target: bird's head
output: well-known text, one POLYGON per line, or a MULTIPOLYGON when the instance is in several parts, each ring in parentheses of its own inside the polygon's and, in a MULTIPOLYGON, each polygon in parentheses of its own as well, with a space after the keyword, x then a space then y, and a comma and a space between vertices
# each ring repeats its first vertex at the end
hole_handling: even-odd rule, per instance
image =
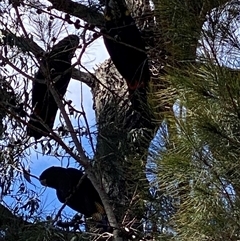
POLYGON ((67 56, 69 60, 71 60, 79 44, 79 37, 76 35, 69 35, 60 41, 55 45, 53 47, 50 53, 50 57, 52 58, 56 58, 62 56, 67 56))
POLYGON ((51 167, 43 171, 39 178, 40 183, 44 186, 47 186, 53 188, 58 188, 59 182, 59 180, 63 180, 65 175, 66 169, 61 167, 51 167))

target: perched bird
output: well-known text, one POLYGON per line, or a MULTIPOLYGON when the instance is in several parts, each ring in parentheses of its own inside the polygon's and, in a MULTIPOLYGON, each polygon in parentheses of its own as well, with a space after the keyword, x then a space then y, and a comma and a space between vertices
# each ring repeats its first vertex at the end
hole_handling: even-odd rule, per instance
POLYGON ((72 73, 71 66, 71 60, 78 46, 79 42, 79 37, 75 35, 69 35, 60 41, 58 44, 54 45, 51 51, 43 56, 41 62, 42 68, 41 65, 35 76, 35 81, 33 82, 32 97, 32 103, 33 113, 31 114, 27 132, 29 136, 32 136, 38 139, 42 137, 43 133, 36 130, 39 129, 44 132, 48 132, 42 123, 52 129, 54 122, 58 108, 58 107, 49 89, 49 85, 51 84, 62 98, 65 95, 67 87, 71 78, 72 73))
POLYGON ((106 217, 101 198, 89 179, 85 176, 84 176, 83 172, 77 169, 71 168, 51 167, 42 172, 39 179, 42 185, 50 187, 56 189, 56 193, 58 198, 60 202, 64 203, 68 206, 74 210, 83 214, 87 217, 92 217, 94 220, 103 223, 106 227, 106 217))
POLYGON ((122 1, 111 0, 107 0, 106 3, 105 16, 105 20, 106 32, 103 37, 105 45, 112 60, 117 69, 126 81, 127 83, 131 101, 134 109, 139 110, 141 105, 147 103, 147 93, 150 76, 147 55, 145 51, 145 45, 143 41, 139 30, 136 25, 134 20, 131 15, 126 6, 122 1))

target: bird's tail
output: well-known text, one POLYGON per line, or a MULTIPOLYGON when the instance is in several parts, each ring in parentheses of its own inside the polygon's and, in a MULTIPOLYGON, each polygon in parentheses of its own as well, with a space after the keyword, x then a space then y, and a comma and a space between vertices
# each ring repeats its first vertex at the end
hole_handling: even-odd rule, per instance
POLYGON ((106 213, 105 212, 103 205, 99 204, 100 203, 95 202, 95 207, 96 205, 97 212, 93 214, 92 215, 93 221, 94 219, 97 223, 96 227, 102 229, 103 232, 109 232, 110 230, 110 228, 106 213))

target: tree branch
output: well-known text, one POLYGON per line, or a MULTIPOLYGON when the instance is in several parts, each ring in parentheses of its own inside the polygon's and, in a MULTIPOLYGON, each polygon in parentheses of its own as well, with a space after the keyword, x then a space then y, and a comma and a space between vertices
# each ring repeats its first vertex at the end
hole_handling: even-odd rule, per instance
POLYGON ((42 48, 31 39, 30 38, 26 39, 25 37, 21 37, 17 36, 11 32, 12 31, 0 29, 1 32, 3 36, 3 42, 0 42, 1 45, 8 45, 12 47, 14 45, 18 47, 24 52, 31 52, 36 56, 40 54, 45 52, 42 48))
POLYGON ((95 80, 96 82, 96 78, 93 74, 89 73, 83 72, 76 68, 74 68, 72 72, 72 78, 86 84, 87 85, 91 88, 92 88, 92 85, 93 87, 95 80))
POLYGON ((97 7, 87 7, 87 6, 80 3, 74 2, 70 0, 50 0, 48 1, 52 3, 53 8, 75 16, 91 24, 93 24, 98 27, 100 27, 104 25, 104 18, 102 14, 95 8, 97 7))
MULTIPOLYGON (((7 45, 12 46, 14 45, 18 47, 24 52, 30 52, 36 57, 43 54, 45 51, 37 44, 31 39, 27 39, 24 37, 19 37, 12 33, 8 31, 4 30, 0 30, 4 36, 3 39, 3 43, 0 43, 2 45, 7 45)), ((84 83, 90 87, 92 87, 96 79, 93 74, 89 73, 83 72, 76 68, 74 68, 72 72, 72 78, 81 82, 84 83)))
POLYGON ((118 239, 119 234, 118 233, 119 230, 115 215, 114 216, 113 210, 110 204, 109 199, 105 192, 100 185, 92 171, 92 167, 91 167, 89 158, 86 156, 81 144, 80 144, 74 131, 73 127, 67 114, 64 108, 64 106, 58 94, 54 88, 53 86, 49 85, 49 88, 61 112, 68 127, 70 131, 71 136, 73 140, 79 155, 79 158, 75 158, 75 160, 83 166, 84 166, 86 174, 88 175, 88 177, 96 189, 102 201, 111 227, 114 227, 114 237, 116 237, 115 241, 116 240, 120 240, 122 239, 118 239))

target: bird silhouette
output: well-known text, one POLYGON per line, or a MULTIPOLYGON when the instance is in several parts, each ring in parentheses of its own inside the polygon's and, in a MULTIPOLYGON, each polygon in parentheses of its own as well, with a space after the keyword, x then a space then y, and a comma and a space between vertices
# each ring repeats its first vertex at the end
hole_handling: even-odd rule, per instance
POLYGON ((146 55, 144 42, 142 39, 141 34, 135 23, 135 22, 127 8, 121 1, 107 0, 105 11, 105 22, 106 30, 103 36, 105 45, 112 60, 117 69, 126 81, 128 89, 130 95, 130 99, 135 110, 141 110, 143 105, 147 103, 147 94, 150 77, 147 54, 146 55))
POLYGON ((72 75, 71 64, 71 60, 78 46, 79 42, 79 37, 75 35, 70 35, 62 39, 58 44, 54 45, 51 51, 45 54, 40 62, 40 67, 38 71, 35 76, 35 81, 33 82, 32 95, 32 104, 33 112, 30 117, 28 124, 27 132, 29 136, 32 136, 38 139, 42 137, 44 133, 49 132, 43 124, 45 124, 50 130, 53 126, 56 115, 58 108, 53 96, 50 91, 49 86, 52 85, 60 96, 62 98, 65 94, 72 75))
POLYGON ((98 193, 89 179, 84 175, 82 171, 73 168, 51 167, 42 172, 39 178, 42 185, 56 189, 57 199, 62 203, 64 203, 72 209, 79 212, 87 217, 92 217, 96 222, 102 223, 102 227, 106 227, 107 224, 105 211, 100 197, 98 193))

